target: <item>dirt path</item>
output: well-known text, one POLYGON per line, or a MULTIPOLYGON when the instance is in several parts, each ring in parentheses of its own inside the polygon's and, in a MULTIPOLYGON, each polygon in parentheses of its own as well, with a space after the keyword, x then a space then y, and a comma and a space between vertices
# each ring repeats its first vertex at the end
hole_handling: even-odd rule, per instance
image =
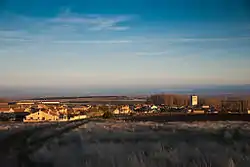
POLYGON ((90 120, 80 120, 82 121, 67 122, 63 122, 56 124, 48 125, 40 127, 33 128, 26 130, 21 130, 9 136, 0 142, 1 149, 0 150, 0 158, 1 166, 8 167, 33 167, 38 166, 31 161, 30 162, 29 155, 31 154, 46 143, 47 142, 52 139, 70 131, 88 122, 90 120))

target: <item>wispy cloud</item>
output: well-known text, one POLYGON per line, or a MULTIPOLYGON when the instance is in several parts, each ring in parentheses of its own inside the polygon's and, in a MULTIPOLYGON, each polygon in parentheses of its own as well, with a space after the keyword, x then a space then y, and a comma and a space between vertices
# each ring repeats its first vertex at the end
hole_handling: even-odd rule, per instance
POLYGON ((135 55, 142 56, 154 56, 165 55, 169 53, 168 51, 160 51, 158 52, 139 52, 135 53, 135 55))
MULTIPOLYGON (((20 41, 24 42, 35 41, 38 39, 53 39, 57 40, 61 38, 71 40, 69 39, 80 38, 80 36, 84 36, 86 38, 85 33, 89 34, 94 31, 124 31, 130 29, 129 23, 133 18, 132 16, 122 15, 99 15, 87 14, 89 15, 74 13, 69 10, 71 9, 67 9, 53 17, 33 17, 20 15, 9 13, 5 13, 2 17, 0 21, 0 35, 1 41, 20 41)), ((111 40, 107 43, 113 43, 111 40)), ((72 44, 72 41, 67 42, 72 44)), ((76 43, 80 43, 78 40, 76 43)))
POLYGON ((130 28, 130 26, 126 25, 127 26, 122 25, 131 20, 133 18, 130 16, 119 16, 91 15, 86 15, 74 13, 69 10, 71 9, 66 9, 65 11, 61 13, 56 17, 48 20, 48 21, 52 23, 67 24, 72 24, 86 26, 89 30, 98 31, 105 30, 122 31, 126 30, 130 28))
POLYGON ((223 42, 239 40, 250 40, 250 36, 233 37, 227 36, 229 37, 212 37, 206 38, 208 37, 202 37, 196 38, 194 37, 190 38, 186 37, 184 38, 180 37, 172 38, 165 37, 157 38, 151 38, 149 39, 145 38, 142 40, 140 41, 145 42, 165 42, 165 44, 185 43, 200 42, 223 42))
MULTIPOLYGON (((58 35, 53 35, 53 33, 47 33, 47 31, 44 32, 46 33, 32 34, 25 32, 12 30, 2 31, 0 29, 0 46, 6 43, 11 44, 18 44, 31 43, 35 43, 44 42, 52 44, 120 44, 131 43, 134 41, 130 40, 116 39, 96 40, 92 39, 94 40, 89 39, 89 40, 76 39, 72 38, 61 39, 58 35)), ((68 31, 63 31, 66 29, 64 29, 59 33, 63 32, 67 32, 68 31)), ((54 29, 51 31, 55 31, 54 29)), ((71 35, 73 35, 72 33, 71 31, 71 35)))
POLYGON ((8 41, 12 42, 10 41, 21 42, 32 42, 32 40, 30 39, 25 38, 11 37, 0 37, 0 41, 8 41))
POLYGON ((107 30, 120 31, 124 31, 130 29, 130 27, 126 26, 110 26, 104 25, 100 25, 98 26, 90 27, 89 30, 96 31, 107 30))
POLYGON ((61 44, 59 43, 66 44, 117 44, 126 43, 130 43, 133 41, 125 40, 71 40, 73 41, 68 40, 62 41, 64 40, 59 40, 57 41, 53 41, 53 43, 56 43, 61 44))
POLYGON ((140 56, 159 57, 165 57, 169 59, 167 60, 171 60, 180 61, 178 62, 186 61, 187 59, 191 60, 192 59, 194 60, 199 57, 199 53, 195 52, 192 52, 184 54, 179 52, 179 53, 176 51, 174 51, 170 49, 170 50, 151 52, 136 52, 133 54, 132 55, 140 56))
POLYGON ((250 38, 250 37, 246 36, 244 37, 223 37, 219 38, 221 37, 216 38, 218 37, 204 38, 178 38, 170 40, 171 41, 176 42, 174 41, 179 42, 209 42, 220 41, 224 41, 239 40, 249 40, 250 38))
POLYGON ((109 31, 124 31, 130 29, 129 22, 134 17, 125 15, 97 15, 89 14, 87 15, 74 13, 69 10, 71 9, 67 9, 62 12, 58 13, 55 17, 37 17, 25 16, 6 12, 2 16, 0 20, 0 46, 9 47, 28 44, 32 43, 33 44, 41 43, 60 44, 58 43, 65 44, 117 44, 130 43, 133 41, 126 38, 112 37, 113 38, 98 39, 96 36, 96 32, 109 31))
POLYGON ((0 30, 0 39, 12 40, 19 39, 25 39, 23 38, 27 39, 33 36, 30 35, 30 34, 24 31, 18 30, 0 30))

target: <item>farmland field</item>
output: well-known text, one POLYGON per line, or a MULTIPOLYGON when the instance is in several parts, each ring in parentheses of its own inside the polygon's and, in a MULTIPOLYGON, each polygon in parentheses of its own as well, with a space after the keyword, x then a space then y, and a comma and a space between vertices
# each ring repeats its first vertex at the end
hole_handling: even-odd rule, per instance
POLYGON ((250 123, 237 121, 237 122, 222 121, 218 122, 194 122, 190 123, 180 122, 163 123, 147 122, 102 121, 98 122, 90 122, 79 127, 67 133, 44 144, 41 148, 37 150, 28 157, 34 166, 44 166, 67 167, 72 166, 76 167, 81 166, 92 167, 110 167, 114 166, 123 167, 136 167, 141 166, 145 167, 164 166, 178 166, 182 167, 186 166, 195 167, 249 167, 250 163, 250 144, 249 140, 250 136, 250 123))

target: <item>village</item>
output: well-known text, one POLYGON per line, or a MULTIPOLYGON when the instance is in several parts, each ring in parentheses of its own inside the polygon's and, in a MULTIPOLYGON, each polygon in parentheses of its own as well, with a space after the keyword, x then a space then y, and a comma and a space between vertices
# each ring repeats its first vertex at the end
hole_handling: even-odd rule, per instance
POLYGON ((88 117, 93 117, 102 116, 105 112, 109 112, 115 115, 124 114, 130 114, 139 111, 137 112, 152 113, 157 111, 161 109, 154 105, 143 104, 137 105, 102 105, 104 104, 96 105, 70 105, 61 104, 58 102, 43 102, 39 103, 27 102, 17 102, 19 103, 11 104, 5 103, 1 103, 0 112, 1 115, 11 120, 17 120, 25 122, 29 122, 52 121, 69 121, 81 119, 84 119, 88 117))
POLYGON ((1 116, 7 118, 11 120, 17 120, 27 122, 51 121, 68 121, 82 119, 89 117, 93 117, 102 116, 105 112, 109 112, 115 115, 126 115, 134 113, 150 113, 159 112, 166 108, 163 106, 159 106, 151 104, 138 104, 128 105, 106 104, 67 104, 67 105, 58 101, 45 101, 39 102, 23 101, 12 103, 0 103, 0 112, 1 116))
MULTIPOLYGON (((106 97, 102 99, 102 101, 97 102, 96 100, 101 98, 94 97, 87 103, 83 103, 83 101, 66 101, 65 99, 57 100, 40 100, 25 100, 10 102, 0 103, 0 116, 1 120, 14 121, 33 122, 56 121, 71 121, 78 120, 95 117, 102 117, 106 112, 115 116, 126 115, 137 115, 155 113, 186 114, 201 114, 216 113, 223 112, 222 108, 218 108, 214 105, 204 105, 201 101, 195 94, 189 97, 186 103, 178 103, 175 99, 171 100, 174 102, 176 101, 176 104, 162 104, 157 101, 159 98, 155 101, 135 101, 134 99, 130 100, 127 99, 122 101, 117 101, 113 96, 111 101, 104 101, 111 97, 106 97)), ((224 108, 226 111, 226 113, 232 113, 234 110, 237 113, 250 113, 249 109, 243 106, 239 106, 240 111, 235 108, 224 108)), ((230 100, 228 103, 233 104, 230 100)), ((224 104, 223 102, 221 106, 224 104)))

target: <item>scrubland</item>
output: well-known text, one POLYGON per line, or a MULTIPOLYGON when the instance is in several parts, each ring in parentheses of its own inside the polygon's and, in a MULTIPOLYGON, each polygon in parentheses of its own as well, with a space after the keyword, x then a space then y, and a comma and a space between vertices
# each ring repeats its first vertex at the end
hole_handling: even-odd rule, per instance
POLYGON ((90 122, 72 131, 50 141, 44 144, 45 145, 28 157, 36 166, 75 167, 81 166, 92 167, 110 167, 114 166, 121 167, 156 167, 161 166, 176 167, 230 167, 250 167, 250 123, 246 122, 194 122, 190 123, 178 122, 165 123, 145 122, 102 121, 104 122, 90 122))

